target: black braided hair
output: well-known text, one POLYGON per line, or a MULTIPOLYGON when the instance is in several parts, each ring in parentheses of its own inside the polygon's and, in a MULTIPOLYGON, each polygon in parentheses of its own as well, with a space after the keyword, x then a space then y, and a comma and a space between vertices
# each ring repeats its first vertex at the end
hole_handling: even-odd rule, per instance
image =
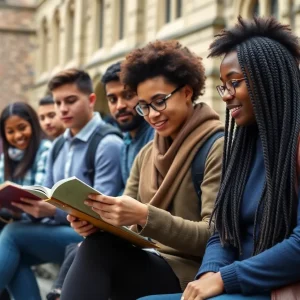
POLYGON ((299 68, 300 50, 297 37, 292 34, 289 27, 281 24, 273 17, 267 18, 256 17, 252 20, 244 20, 239 16, 238 23, 231 29, 222 31, 210 46, 210 57, 225 55, 233 51, 237 52, 238 60, 246 82, 251 101, 253 105, 256 122, 255 126, 236 127, 227 109, 226 112, 225 135, 225 143, 223 157, 222 179, 220 188, 212 218, 215 218, 215 228, 219 232, 222 243, 232 245, 241 251, 240 224, 240 209, 241 201, 254 154, 256 141, 259 134, 262 144, 264 161, 266 173, 263 191, 255 217, 254 226, 254 254, 262 252, 290 235, 296 221, 296 212, 297 198, 295 189, 296 175, 296 156, 300 123, 300 79, 299 68))

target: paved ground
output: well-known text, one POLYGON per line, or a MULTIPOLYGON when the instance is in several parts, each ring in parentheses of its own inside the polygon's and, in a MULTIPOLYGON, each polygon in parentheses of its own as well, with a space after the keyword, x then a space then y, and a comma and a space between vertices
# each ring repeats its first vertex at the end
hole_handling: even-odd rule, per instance
POLYGON ((40 288, 41 294, 43 300, 46 300, 46 294, 50 291, 52 284, 53 281, 51 280, 38 277, 38 283, 40 288))
POLYGON ((57 265, 49 264, 46 264, 39 266, 36 271, 38 283, 40 288, 41 294, 43 300, 46 300, 46 295, 50 290, 52 286, 53 282, 57 275, 59 269, 57 265))

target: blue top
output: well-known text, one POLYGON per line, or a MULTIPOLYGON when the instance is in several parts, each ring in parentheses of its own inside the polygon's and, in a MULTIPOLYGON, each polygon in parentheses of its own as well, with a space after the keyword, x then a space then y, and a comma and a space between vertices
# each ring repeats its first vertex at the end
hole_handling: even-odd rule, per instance
POLYGON ((257 140, 255 156, 252 163, 251 169, 245 189, 241 205, 241 219, 240 223, 242 238, 242 255, 239 255, 237 249, 230 246, 222 247, 218 234, 213 235, 208 242, 204 258, 201 266, 196 277, 198 278, 201 274, 208 272, 216 272, 220 271, 224 284, 225 290, 228 293, 257 294, 271 291, 271 290, 300 280, 300 207, 298 204, 297 213, 297 224, 289 238, 257 255, 252 256, 253 246, 253 230, 255 213, 262 193, 265 177, 265 169, 261 141, 257 140))
MULTIPOLYGON (((67 129, 64 134, 66 140, 55 161, 52 161, 52 146, 47 163, 47 171, 44 186, 51 188, 59 180, 73 176, 75 176, 89 185, 92 185, 89 176, 83 171, 87 169, 85 156, 86 158, 87 153, 88 145, 92 134, 103 121, 101 119, 99 113, 94 113, 93 117, 78 134, 72 137, 70 129, 67 129)), ((97 149, 95 157, 95 164, 94 188, 106 195, 117 196, 122 186, 122 180, 120 166, 120 156, 123 143, 121 138, 115 135, 111 134, 104 137, 100 142, 97 149)), ((54 219, 55 223, 67 223, 66 218, 66 213, 58 209, 54 219)), ((57 140, 54 141, 54 145, 57 141, 57 140)))
POLYGON ((122 150, 121 163, 121 167, 123 183, 124 187, 128 178, 135 158, 141 149, 149 142, 153 140, 154 134, 154 130, 145 120, 140 126, 134 138, 131 138, 130 133, 125 133, 124 138, 124 145, 122 150))
MULTIPOLYGON (((48 140, 42 140, 36 154, 32 167, 28 170, 23 178, 17 180, 13 180, 15 184, 24 185, 42 185, 44 178, 46 170, 46 163, 48 155, 48 153, 52 143, 48 140)), ((0 183, 4 183, 4 154, 2 153, 0 157, 0 183)))

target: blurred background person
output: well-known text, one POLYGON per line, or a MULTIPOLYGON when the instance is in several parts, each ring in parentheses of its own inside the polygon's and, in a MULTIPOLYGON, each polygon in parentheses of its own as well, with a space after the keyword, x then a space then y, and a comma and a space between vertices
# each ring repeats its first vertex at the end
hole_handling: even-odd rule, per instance
POLYGON ((55 109, 55 106, 53 98, 50 94, 46 96, 39 100, 39 106, 37 111, 41 127, 46 136, 50 139, 53 140, 62 134, 65 130, 65 128, 57 113, 55 109))
MULTIPOLYGON (((41 140, 42 133, 37 115, 33 108, 24 102, 18 102, 7 105, 2 112, 0 119, 1 151, 3 149, 0 158, 0 184, 7 180, 23 185, 38 185, 42 184, 44 178, 46 161, 51 142, 46 140, 41 140)), ((1 221, 0 226, 2 229, 8 221, 18 217, 14 214, 3 208, 0 212, 1 221)), ((0 296, 1 300, 9 299, 6 289, 0 296)))

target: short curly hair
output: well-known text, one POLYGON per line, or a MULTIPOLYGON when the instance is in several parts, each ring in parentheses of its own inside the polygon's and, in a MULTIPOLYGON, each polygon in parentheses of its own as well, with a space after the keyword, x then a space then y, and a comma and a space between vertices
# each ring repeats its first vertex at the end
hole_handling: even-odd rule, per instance
POLYGON ((202 58, 191 52, 187 47, 183 47, 179 42, 174 40, 168 41, 158 41, 148 43, 145 47, 134 50, 126 56, 126 60, 121 64, 121 81, 130 89, 136 92, 139 84, 150 78, 153 78, 157 76, 162 76, 169 82, 178 86, 186 84, 190 86, 193 90, 192 101, 196 100, 199 95, 203 95, 205 83, 205 69, 202 62, 202 58))

